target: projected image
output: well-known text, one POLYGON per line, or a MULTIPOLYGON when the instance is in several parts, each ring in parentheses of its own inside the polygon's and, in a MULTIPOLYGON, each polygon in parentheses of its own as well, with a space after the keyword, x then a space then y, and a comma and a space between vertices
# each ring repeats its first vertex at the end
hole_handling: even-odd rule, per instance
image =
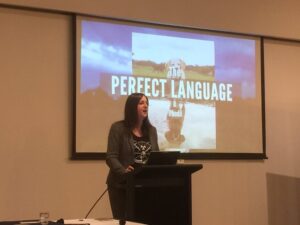
MULTIPOLYGON (((132 38, 132 71, 134 76, 145 77, 164 80, 166 85, 157 90, 156 87, 150 87, 149 90, 156 90, 156 98, 151 98, 151 104, 149 117, 158 130, 158 136, 159 144, 162 149, 174 149, 184 151, 189 151, 189 149, 216 149, 216 129, 215 106, 212 104, 205 104, 195 100, 195 90, 187 90, 186 81, 199 80, 214 81, 214 43, 211 41, 147 34, 139 33, 133 33, 132 38), (185 98, 189 93, 191 98, 185 98), (201 128, 204 132, 200 136, 201 128), (194 112, 203 112, 201 113, 193 113, 194 112), (203 126, 205 124, 210 126, 203 126)), ((148 92, 146 96, 153 97, 152 93, 148 92)))
POLYGON ((85 153, 94 152, 106 152, 107 133, 111 124, 116 121, 123 119, 123 109, 127 96, 135 92, 144 93, 149 99, 149 117, 152 124, 157 128, 159 145, 161 150, 179 150, 184 153, 227 153, 238 152, 245 153, 262 151, 260 62, 258 58, 260 54, 258 50, 259 43, 257 39, 232 36, 223 36, 206 33, 187 31, 135 24, 97 20, 77 17, 77 26, 76 125, 76 151, 85 153))

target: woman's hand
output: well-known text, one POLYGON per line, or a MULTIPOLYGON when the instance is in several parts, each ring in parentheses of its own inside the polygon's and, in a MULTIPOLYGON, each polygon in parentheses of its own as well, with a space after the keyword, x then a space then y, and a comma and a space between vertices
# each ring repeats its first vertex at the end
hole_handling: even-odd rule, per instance
POLYGON ((130 165, 125 169, 125 173, 132 172, 134 169, 134 167, 130 165))

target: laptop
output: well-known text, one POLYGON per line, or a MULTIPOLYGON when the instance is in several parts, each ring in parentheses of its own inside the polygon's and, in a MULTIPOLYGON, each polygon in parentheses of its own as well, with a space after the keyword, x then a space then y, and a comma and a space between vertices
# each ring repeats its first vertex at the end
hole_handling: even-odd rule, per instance
POLYGON ((180 151, 151 151, 147 162, 146 165, 176 165, 178 157, 179 157, 180 151))

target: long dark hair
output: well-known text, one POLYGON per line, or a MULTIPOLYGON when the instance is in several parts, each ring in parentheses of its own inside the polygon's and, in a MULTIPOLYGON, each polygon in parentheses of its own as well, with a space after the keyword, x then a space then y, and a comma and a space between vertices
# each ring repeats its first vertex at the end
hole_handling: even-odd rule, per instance
MULTIPOLYGON (((149 106, 149 102, 147 96, 141 93, 134 93, 130 95, 129 95, 126 101, 125 105, 124 116, 125 126, 130 130, 134 128, 138 121, 138 116, 137 107, 141 98, 142 98, 144 95, 146 99, 149 106)), ((143 135, 148 135, 149 129, 152 126, 147 116, 143 121, 142 127, 141 127, 143 135)))

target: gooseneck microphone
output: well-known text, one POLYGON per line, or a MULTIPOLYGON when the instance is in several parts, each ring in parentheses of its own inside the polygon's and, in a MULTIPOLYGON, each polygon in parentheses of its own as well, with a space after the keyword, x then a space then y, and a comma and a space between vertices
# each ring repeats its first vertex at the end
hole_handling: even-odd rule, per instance
POLYGON ((107 191, 109 189, 106 188, 105 190, 101 195, 96 201, 89 211, 88 212, 86 216, 85 217, 86 220, 87 218, 96 205, 101 199, 107 191))

